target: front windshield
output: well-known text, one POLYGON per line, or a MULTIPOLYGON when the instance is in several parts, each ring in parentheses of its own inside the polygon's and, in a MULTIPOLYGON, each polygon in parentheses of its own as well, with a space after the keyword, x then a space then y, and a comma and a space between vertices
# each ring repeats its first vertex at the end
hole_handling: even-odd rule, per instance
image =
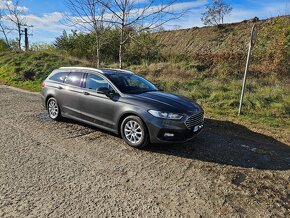
POLYGON ((139 76, 134 74, 121 73, 117 73, 115 74, 108 74, 106 75, 111 81, 122 93, 131 94, 138 94, 146 92, 157 91, 159 90, 151 83, 143 78, 139 76))

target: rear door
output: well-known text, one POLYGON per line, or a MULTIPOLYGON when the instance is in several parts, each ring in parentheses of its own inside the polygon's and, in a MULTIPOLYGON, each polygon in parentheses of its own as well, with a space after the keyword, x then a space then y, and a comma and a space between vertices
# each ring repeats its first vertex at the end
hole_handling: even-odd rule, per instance
POLYGON ((57 100, 60 107, 62 107, 62 103, 61 98, 63 90, 62 92, 62 90, 65 86, 64 82, 69 73, 69 72, 56 71, 56 73, 54 73, 45 80, 45 86, 42 90, 42 94, 43 102, 46 103, 45 100, 46 96, 51 95, 53 95, 57 100))
POLYGON ((81 99, 81 109, 83 113, 83 118, 86 120, 110 129, 113 129, 115 125, 114 118, 115 111, 118 97, 111 99, 105 95, 97 93, 97 89, 102 87, 106 87, 113 91, 113 89, 106 78, 98 74, 88 73, 85 80, 84 85, 84 93, 81 99))
POLYGON ((69 115, 76 117, 80 117, 80 97, 83 95, 82 86, 84 78, 84 73, 82 72, 70 72, 66 78, 64 82, 64 86, 59 92, 59 98, 61 101, 61 108, 63 113, 69 115))

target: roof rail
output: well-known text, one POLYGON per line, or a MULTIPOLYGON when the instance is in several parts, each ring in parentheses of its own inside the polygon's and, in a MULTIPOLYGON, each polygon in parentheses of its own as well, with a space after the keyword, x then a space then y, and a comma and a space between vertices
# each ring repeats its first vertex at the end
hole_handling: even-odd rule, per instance
POLYGON ((87 67, 75 67, 71 66, 73 67, 62 67, 58 69, 61 70, 89 70, 98 72, 103 74, 107 72, 105 71, 117 71, 127 73, 134 74, 133 72, 126 70, 121 69, 107 68, 99 69, 87 67))
POLYGON ((122 69, 114 68, 104 68, 99 70, 106 70, 119 71, 121 72, 135 74, 131 71, 122 69))
POLYGON ((82 70, 89 70, 96 71, 102 73, 104 73, 100 70, 95 68, 85 67, 75 67, 71 66, 73 67, 62 67, 58 69, 63 70, 67 70, 71 69, 82 70))

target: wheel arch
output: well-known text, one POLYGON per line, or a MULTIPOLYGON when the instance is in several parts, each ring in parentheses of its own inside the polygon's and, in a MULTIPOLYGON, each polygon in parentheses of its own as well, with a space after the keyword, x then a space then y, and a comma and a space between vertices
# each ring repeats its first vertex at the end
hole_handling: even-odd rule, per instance
POLYGON ((123 114, 122 114, 118 122, 118 134, 121 135, 121 127, 122 123, 126 117, 127 118, 129 116, 136 116, 140 118, 144 124, 146 129, 147 129, 148 135, 149 133, 147 125, 144 120, 139 114, 132 112, 127 112, 123 114))

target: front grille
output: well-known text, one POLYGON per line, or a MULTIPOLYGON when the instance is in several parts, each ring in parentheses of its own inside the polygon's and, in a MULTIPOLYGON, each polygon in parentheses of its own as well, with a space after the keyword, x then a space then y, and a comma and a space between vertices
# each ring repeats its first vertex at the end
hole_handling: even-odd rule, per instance
POLYGON ((201 124, 202 122, 203 124, 204 118, 204 114, 205 113, 201 112, 199 113, 198 113, 189 117, 185 122, 185 126, 186 125, 188 129, 192 129, 193 127, 201 124))

